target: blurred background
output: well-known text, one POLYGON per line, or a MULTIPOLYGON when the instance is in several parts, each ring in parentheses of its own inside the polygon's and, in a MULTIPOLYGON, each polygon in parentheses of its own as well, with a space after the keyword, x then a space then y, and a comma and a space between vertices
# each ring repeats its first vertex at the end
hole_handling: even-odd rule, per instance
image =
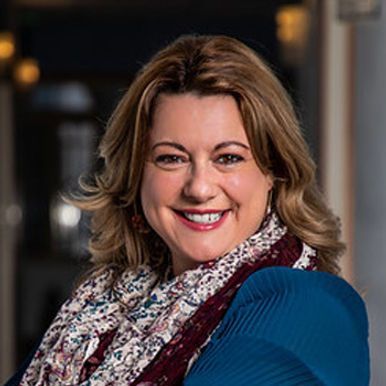
POLYGON ((386 385, 386 260, 386 31, 385 0, 205 0, 0 0, 0 384, 7 379, 42 335, 87 262, 88 217, 61 200, 60 192, 76 191, 78 177, 98 168, 96 148, 108 117, 138 70, 158 49, 183 33, 224 34, 238 38, 253 48, 268 61, 293 98, 305 135, 318 166, 318 178, 331 206, 342 219, 343 235, 348 247, 342 262, 342 275, 364 295, 369 312, 372 365, 372 386, 386 385))

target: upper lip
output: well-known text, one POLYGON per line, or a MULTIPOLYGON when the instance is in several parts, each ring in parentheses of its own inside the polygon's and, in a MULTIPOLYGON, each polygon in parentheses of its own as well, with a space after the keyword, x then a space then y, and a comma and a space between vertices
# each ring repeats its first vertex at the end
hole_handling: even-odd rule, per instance
POLYGON ((229 209, 175 209, 175 210, 186 213, 195 214, 203 214, 220 213, 224 212, 229 209))

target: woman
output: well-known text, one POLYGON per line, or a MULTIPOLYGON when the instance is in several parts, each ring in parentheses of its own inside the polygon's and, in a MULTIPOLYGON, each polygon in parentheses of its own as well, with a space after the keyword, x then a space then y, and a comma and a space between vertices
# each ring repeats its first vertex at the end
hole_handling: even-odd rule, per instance
POLYGON ((338 272, 337 260, 342 251, 337 220, 326 206, 316 185, 315 171, 288 96, 271 71, 255 53, 237 40, 222 36, 187 36, 179 39, 158 53, 140 72, 114 112, 100 146, 100 153, 106 164, 91 185, 83 184, 85 195, 71 201, 83 209, 93 213, 90 247, 95 268, 63 306, 22 375, 21 385, 227 385, 367 385, 369 380, 366 311, 361 298, 346 282, 336 276, 338 272))

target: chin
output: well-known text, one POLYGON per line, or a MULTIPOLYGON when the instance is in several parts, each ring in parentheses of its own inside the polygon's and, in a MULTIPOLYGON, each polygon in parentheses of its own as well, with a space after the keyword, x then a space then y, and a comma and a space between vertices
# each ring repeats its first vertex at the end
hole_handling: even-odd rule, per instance
POLYGON ((226 254, 226 251, 202 249, 192 247, 192 249, 190 249, 195 251, 194 257, 189 254, 184 254, 181 256, 185 256, 181 259, 187 263, 191 263, 192 266, 196 266, 200 264, 214 260, 217 258, 226 254))

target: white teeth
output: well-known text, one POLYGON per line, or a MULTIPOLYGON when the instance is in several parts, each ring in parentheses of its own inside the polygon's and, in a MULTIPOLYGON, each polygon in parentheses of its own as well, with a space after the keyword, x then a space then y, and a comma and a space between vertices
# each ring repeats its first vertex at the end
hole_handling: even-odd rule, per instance
POLYGON ((185 216, 186 217, 191 221, 202 224, 210 224, 219 221, 222 215, 222 212, 218 213, 212 213, 200 215, 201 214, 195 214, 183 212, 185 216))

